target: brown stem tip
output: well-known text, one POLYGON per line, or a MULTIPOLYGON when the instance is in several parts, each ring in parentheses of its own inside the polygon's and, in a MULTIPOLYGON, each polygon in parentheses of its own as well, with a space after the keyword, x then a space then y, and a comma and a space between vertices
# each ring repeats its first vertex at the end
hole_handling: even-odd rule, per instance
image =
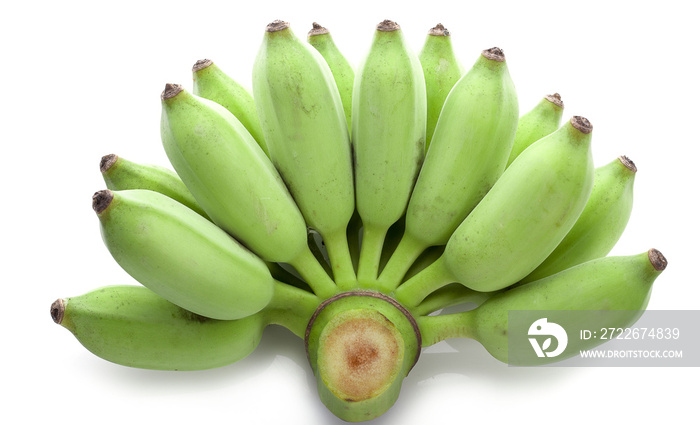
POLYGON ((199 60, 194 64, 192 68, 192 72, 196 72, 206 68, 212 65, 213 61, 209 59, 203 59, 199 60))
POLYGON ((503 50, 497 47, 494 47, 489 49, 482 51, 482 55, 487 59, 501 62, 505 61, 505 56, 503 50))
POLYGON ((573 116, 570 120, 571 125, 582 133, 587 134, 591 133, 593 128, 589 120, 584 117, 578 116, 573 116))
POLYGON ((438 23, 435 27, 431 28, 428 34, 434 36, 450 36, 450 32, 440 23, 438 23))
POLYGON ((308 37, 319 35, 328 34, 329 30, 326 28, 315 22, 313 22, 312 27, 312 28, 308 33, 308 37))
POLYGON ((269 23, 266 27, 266 31, 269 32, 275 32, 280 31, 286 29, 290 27, 290 23, 280 20, 274 20, 273 22, 269 23))
POLYGON ((664 256, 661 252, 653 248, 648 251, 648 256, 651 263, 655 270, 659 271, 663 271, 667 266, 668 262, 664 256))
POLYGON ((114 154, 109 154, 102 157, 100 163, 100 169, 101 173, 105 173, 117 162, 118 158, 118 156, 114 154))
POLYGON ((50 313, 53 320, 56 324, 61 324, 64 317, 65 309, 65 301, 62 299, 58 299, 51 304, 50 313))
POLYGON ((102 213, 111 203, 113 199, 113 194, 111 190, 102 190, 95 193, 92 198, 92 206, 94 211, 98 214, 102 213))
POLYGON ((178 94, 183 91, 183 87, 179 84, 175 84, 167 83, 164 90, 161 95, 161 99, 164 100, 170 99, 174 97, 178 94))
POLYGON ((400 28, 399 24, 393 21, 386 19, 378 24, 376 28, 377 30, 387 32, 395 31, 400 30, 400 28))
POLYGON ((637 171, 637 168, 633 161, 629 158, 628 157, 623 155, 623 156, 618 157, 619 161, 630 170, 634 173, 638 172, 637 171))
POLYGON ((545 99, 563 109, 564 108, 564 104, 559 93, 554 93, 554 94, 545 96, 545 99))

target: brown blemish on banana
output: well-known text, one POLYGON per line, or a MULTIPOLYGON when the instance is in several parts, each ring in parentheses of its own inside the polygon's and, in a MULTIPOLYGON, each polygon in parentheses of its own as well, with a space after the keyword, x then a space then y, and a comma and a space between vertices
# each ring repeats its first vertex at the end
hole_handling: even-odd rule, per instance
POLYGON ((281 31, 290 27, 290 23, 280 20, 274 20, 273 22, 269 23, 266 27, 266 31, 269 32, 274 32, 281 31))
POLYGON ((52 318, 55 323, 60 325, 63 321, 65 310, 65 301, 59 298, 51 304, 50 313, 52 318))
POLYGON ((109 154, 102 157, 100 163, 100 169, 101 173, 105 173, 117 162, 118 158, 119 157, 115 154, 109 154))
POLYGON ((206 68, 212 65, 213 61, 209 59, 203 59, 199 60, 194 64, 192 68, 192 72, 196 72, 206 68))
POLYGON ((170 99, 174 97, 178 94, 183 91, 183 89, 182 85, 178 84, 167 83, 164 90, 161 94, 161 99, 164 100, 170 99))
POLYGON ((429 30, 428 35, 437 36, 450 36, 450 32, 440 23, 439 23, 434 27, 429 30))
POLYGON ((505 61, 505 56, 503 50, 497 47, 492 47, 492 48, 482 51, 482 56, 490 60, 501 62, 505 61))
POLYGON ((318 35, 328 34, 329 30, 326 28, 315 22, 313 22, 312 27, 312 28, 308 33, 308 37, 310 37, 318 35))
POLYGON ((668 264, 667 260, 661 252, 656 249, 651 248, 648 252, 648 256, 651 263, 655 270, 659 272, 665 270, 668 264))
POLYGON ((376 28, 377 30, 387 32, 395 31, 400 30, 400 28, 399 24, 393 21, 386 19, 378 24, 376 28))
POLYGON ((593 127, 589 120, 584 117, 580 116, 573 116, 570 120, 571 125, 582 133, 587 134, 592 132, 593 127))
POLYGON ((564 104, 559 93, 553 93, 555 94, 545 96, 545 99, 563 109, 564 108, 564 104))
POLYGON ((95 193, 92 198, 92 207, 94 211, 98 214, 102 213, 106 209, 108 208, 112 201, 114 196, 111 190, 102 190, 95 193))
POLYGON ((618 157, 619 161, 632 172, 635 173, 637 172, 637 168, 633 161, 629 158, 627 156, 621 155, 623 156, 618 157))

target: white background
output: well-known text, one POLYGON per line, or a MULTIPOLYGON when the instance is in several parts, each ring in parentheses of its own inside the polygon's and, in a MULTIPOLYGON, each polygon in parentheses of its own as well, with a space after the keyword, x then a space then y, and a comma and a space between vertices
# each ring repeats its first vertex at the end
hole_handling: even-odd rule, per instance
MULTIPOLYGON (((235 1, 122 1, 115 3, 67 0, 58 2, 12 2, 0 15, 2 93, 0 97, 2 153, 3 291, 2 385, 10 394, 3 397, 2 417, 25 423, 101 423, 295 424, 340 423, 319 401, 301 342, 284 329, 269 328, 254 355, 230 367, 200 372, 155 372, 117 366, 91 355, 70 333, 51 322, 48 308, 55 298, 79 295, 102 285, 133 283, 104 248, 90 203, 92 193, 105 187, 97 167, 101 156, 112 152, 134 161, 168 166, 159 137, 160 94, 166 82, 181 83, 191 89, 191 66, 197 59, 210 58, 241 83, 250 87, 252 65, 266 24, 277 18, 289 21, 297 35, 303 38, 314 20, 329 28, 338 46, 355 65, 367 50, 376 24, 387 17, 398 22, 417 53, 429 28, 441 21, 452 33, 454 48, 467 69, 485 47, 503 47, 518 92, 522 114, 535 105, 543 95, 558 91, 566 104, 565 117, 584 115, 594 124, 593 151, 597 166, 624 154, 636 162, 635 208, 625 233, 612 254, 629 255, 656 248, 664 252, 670 264, 655 285, 649 309, 699 309, 697 198, 698 118, 698 32, 690 1, 639 2, 610 1, 564 2, 435 2, 346 2, 258 1, 245 5, 235 1)), ((477 342, 459 340, 428 348, 404 384, 398 403, 374 424, 458 423, 509 423, 531 419, 543 423, 575 423, 596 422, 653 423, 696 413, 697 391, 683 389, 700 378, 698 368, 511 368, 493 360, 477 342)))

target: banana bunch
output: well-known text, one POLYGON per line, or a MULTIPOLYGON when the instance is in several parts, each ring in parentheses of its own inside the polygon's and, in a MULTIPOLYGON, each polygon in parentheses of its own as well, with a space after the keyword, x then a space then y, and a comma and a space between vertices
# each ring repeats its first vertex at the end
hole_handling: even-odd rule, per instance
POLYGON ((139 284, 105 286, 83 295, 58 299, 50 306, 53 320, 69 330, 87 349, 106 360, 131 367, 167 370, 199 370, 223 366, 244 358, 254 350, 268 325, 282 325, 303 340, 322 402, 339 418, 355 422, 379 417, 397 401, 402 382, 419 359, 421 348, 449 338, 475 338, 494 357, 506 363, 528 364, 510 350, 508 312, 515 310, 619 310, 614 327, 634 324, 647 306, 652 284, 668 263, 656 248, 636 255, 607 257, 630 220, 636 165, 625 155, 596 168, 592 158, 592 122, 578 115, 561 122, 564 105, 560 94, 545 95, 534 108, 522 115, 503 49, 484 49, 466 71, 452 48, 449 30, 440 24, 430 30, 419 55, 410 48, 398 23, 386 20, 378 24, 366 55, 356 69, 342 54, 325 28, 315 22, 305 41, 297 37, 287 22, 275 21, 267 25, 253 71, 252 92, 234 80, 207 58, 193 64, 193 90, 169 82, 161 94, 161 139, 172 168, 138 163, 110 153, 99 162, 106 187, 91 197, 104 242, 114 259, 139 284), (478 306, 460 313, 434 314, 447 307, 468 302, 478 306))

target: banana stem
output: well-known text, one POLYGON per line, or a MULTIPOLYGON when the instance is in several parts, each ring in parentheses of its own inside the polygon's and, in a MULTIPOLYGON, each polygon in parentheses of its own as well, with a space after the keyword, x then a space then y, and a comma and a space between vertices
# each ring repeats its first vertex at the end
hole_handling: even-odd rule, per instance
POLYGON ((337 292, 337 287, 308 247, 303 250, 298 257, 289 263, 293 266, 312 289, 315 294, 322 298, 329 298, 337 292))
POLYGON ((321 299, 313 294, 279 281, 275 281, 273 297, 269 304, 265 307, 266 319, 267 324, 275 324, 280 325, 288 329, 297 336, 303 339, 305 334, 307 325, 311 317, 318 306, 321 302, 321 299))
POLYGON ((355 286, 356 282, 356 277, 348 244, 346 229, 344 228, 339 231, 324 236, 324 241, 331 265, 332 271, 332 275, 339 288, 350 288, 355 286))
POLYGON ((474 339, 473 328, 473 315, 472 310, 459 313, 433 316, 424 316, 417 318, 418 325, 422 336, 422 346, 427 347, 447 339, 454 338, 467 338, 474 339))
POLYGON ((397 300, 408 307, 415 307, 430 294, 450 283, 456 281, 445 267, 443 257, 437 258, 437 260, 397 288, 394 293, 397 300))
POLYGON ((496 293, 494 292, 480 292, 472 290, 458 283, 453 283, 436 291, 424 299, 412 312, 417 315, 421 316, 425 316, 436 311, 455 305, 467 303, 472 303, 480 305, 496 293))
POLYGON ((381 291, 391 292, 400 285, 406 273, 419 256, 425 250, 426 245, 412 237, 409 233, 405 233, 396 249, 390 258, 387 264, 378 279, 377 288, 381 291))
POLYGON ((365 224, 363 230, 357 278, 360 287, 367 288, 374 288, 377 278, 381 256, 388 227, 381 227, 365 224))

